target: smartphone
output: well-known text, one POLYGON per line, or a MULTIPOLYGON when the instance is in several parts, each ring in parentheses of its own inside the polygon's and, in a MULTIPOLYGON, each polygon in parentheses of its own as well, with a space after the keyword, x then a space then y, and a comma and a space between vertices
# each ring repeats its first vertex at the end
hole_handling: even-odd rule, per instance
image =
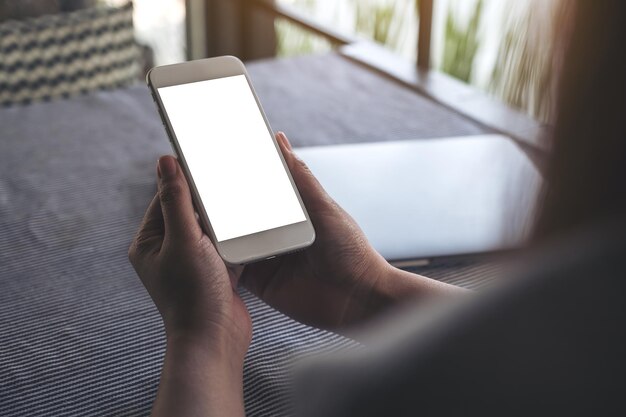
POLYGON ((314 228, 242 62, 233 56, 223 56, 152 68, 147 75, 147 82, 177 158, 189 184, 196 209, 205 232, 210 237, 223 260, 233 266, 271 258, 308 247, 315 241, 314 228))

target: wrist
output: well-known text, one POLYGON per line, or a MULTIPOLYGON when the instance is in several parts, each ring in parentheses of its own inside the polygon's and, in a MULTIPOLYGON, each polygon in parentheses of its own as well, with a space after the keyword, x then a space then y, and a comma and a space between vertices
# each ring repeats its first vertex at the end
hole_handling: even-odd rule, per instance
POLYGON ((431 298, 443 296, 447 297, 457 294, 466 294, 468 291, 459 287, 397 268, 387 263, 387 272, 385 278, 377 281, 375 291, 381 305, 388 306, 397 305, 407 301, 423 300, 427 298, 431 298))
POLYGON ((392 297, 388 288, 388 283, 393 281, 394 268, 383 258, 380 255, 376 254, 360 276, 355 279, 356 284, 352 290, 349 298, 351 301, 345 313, 340 327, 350 327, 361 323, 375 316, 393 303, 392 297))
POLYGON ((244 416, 243 395, 243 358, 226 351, 225 346, 212 342, 207 342, 205 338, 182 333, 167 335, 167 347, 158 395, 153 408, 153 415, 157 416, 166 415, 225 415, 244 416))
POLYGON ((405 285, 404 277, 397 273, 399 270, 385 261, 379 265, 377 274, 373 274, 374 280, 371 287, 370 293, 367 299, 366 308, 369 316, 374 316, 396 304, 401 293, 400 287, 405 285))
POLYGON ((350 295, 351 302, 344 315, 338 330, 368 321, 386 310, 400 305, 406 302, 424 301, 429 298, 446 297, 468 293, 467 290, 397 268, 391 265, 384 258, 380 258, 370 264, 363 275, 359 277, 357 285, 350 295))
POLYGON ((208 362, 209 361, 224 368, 230 367, 234 371, 238 371, 242 368, 244 358, 247 351, 247 344, 245 347, 238 343, 234 342, 234 338, 225 333, 217 332, 170 331, 166 332, 167 350, 174 350, 208 362))

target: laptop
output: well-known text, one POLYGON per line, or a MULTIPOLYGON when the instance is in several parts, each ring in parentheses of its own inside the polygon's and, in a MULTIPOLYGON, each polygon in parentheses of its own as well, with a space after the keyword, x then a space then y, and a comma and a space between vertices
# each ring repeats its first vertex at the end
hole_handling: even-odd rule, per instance
POLYGON ((485 253, 514 249, 522 246, 531 231, 537 196, 542 182, 541 175, 531 161, 512 139, 502 135, 471 136, 297 148, 296 153, 305 161, 327 191, 359 224, 374 247, 389 261, 398 265, 418 265, 434 258, 485 253))

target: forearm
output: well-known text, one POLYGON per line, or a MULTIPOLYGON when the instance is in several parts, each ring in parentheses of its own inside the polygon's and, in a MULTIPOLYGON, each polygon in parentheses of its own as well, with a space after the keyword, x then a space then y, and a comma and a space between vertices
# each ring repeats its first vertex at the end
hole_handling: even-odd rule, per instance
POLYGON ((359 291, 355 292, 352 302, 352 314, 349 321, 343 322, 347 327, 361 323, 377 316, 383 312, 404 303, 410 302, 417 303, 436 298, 444 299, 467 294, 468 290, 396 268, 386 263, 381 268, 377 268, 367 279, 369 283, 361 287, 359 291))
POLYGON ((378 302, 383 306, 392 306, 405 301, 418 301, 433 298, 445 298, 458 295, 467 294, 468 290, 423 276, 402 270, 393 266, 389 265, 387 274, 385 278, 377 280, 374 288, 379 300, 378 302))
POLYGON ((169 338, 159 388, 152 412, 152 417, 171 416, 245 416, 243 404, 242 363, 233 359, 229 352, 222 352, 222 348, 207 344, 194 338, 183 337, 169 338))

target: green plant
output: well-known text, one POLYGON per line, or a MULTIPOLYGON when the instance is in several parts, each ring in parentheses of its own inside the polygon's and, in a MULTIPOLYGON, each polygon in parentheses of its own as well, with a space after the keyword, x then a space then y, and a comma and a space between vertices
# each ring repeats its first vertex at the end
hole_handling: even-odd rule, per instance
POLYGON ((324 52, 331 50, 331 45, 326 39, 311 33, 283 19, 276 19, 274 25, 276 31, 277 51, 277 55, 281 57, 285 57, 301 55, 324 52))
MULTIPOLYGON (((293 3, 296 7, 309 13, 314 13, 324 10, 326 16, 331 16, 330 21, 324 23, 333 25, 341 23, 343 27, 348 26, 347 32, 357 33, 389 47, 393 50, 400 51, 408 39, 413 37, 411 31, 414 25, 413 19, 415 15, 415 0, 345 0, 330 2, 325 2, 317 0, 295 0, 293 3), (345 13, 346 7, 353 10, 355 14, 345 13)), ((310 34, 286 22, 276 23, 276 28, 278 40, 278 52, 281 57, 328 50, 330 45, 319 42, 318 37, 310 34)), ((409 45, 408 48, 411 53, 415 48, 409 45)))
POLYGON ((489 90, 511 105, 525 110, 531 115, 543 121, 547 121, 551 118, 553 83, 553 58, 557 34, 557 22, 564 11, 565 3, 558 0, 540 3, 536 0, 531 0, 522 18, 506 22, 508 28, 499 49, 495 67, 492 74, 489 90))
POLYGON ((469 82, 471 78, 474 61, 480 42, 478 33, 483 7, 483 1, 479 0, 476 4, 466 29, 460 25, 452 11, 448 9, 445 28, 445 41, 443 53, 443 60, 441 70, 465 82, 469 82))
MULTIPOLYGON (((552 63, 558 20, 567 2, 562 0, 476 0, 470 7, 467 21, 457 17, 461 0, 450 1, 447 9, 443 37, 443 46, 439 69, 467 83, 476 82, 507 103, 524 110, 534 117, 545 121, 549 119, 552 106, 552 95, 554 80, 552 74, 552 63), (497 57, 493 69, 475 65, 482 42, 481 30, 489 25, 502 24, 501 37, 497 39, 497 57), (503 14, 495 15, 489 12, 496 1, 504 3, 503 14), (485 72, 474 74, 475 69, 480 69, 485 72)), ((374 40, 397 52, 404 51, 404 56, 409 58, 417 46, 406 43, 416 40, 418 0, 336 0, 331 2, 322 0, 293 0, 296 6, 312 13, 323 11, 325 16, 332 16, 327 24, 341 24, 342 30, 351 31, 374 40)), ((284 56, 318 52, 330 50, 331 46, 328 42, 287 22, 276 21, 279 55, 284 56)))
POLYGON ((356 17, 355 28, 356 32, 369 36, 375 41, 384 44, 388 44, 390 40, 390 28, 394 14, 394 9, 395 3, 391 5, 374 5, 361 2, 355 1, 354 6, 356 10, 356 17))
MULTIPOLYGON (((415 7, 415 0, 351 0, 351 4, 355 11, 354 31, 383 45, 397 52, 401 53, 406 42, 410 38, 416 39, 412 32, 416 27, 415 23, 417 14, 415 7)), ((409 46, 411 52, 415 52, 415 47, 409 46)))
MULTIPOLYGON (((331 50, 331 45, 327 40, 308 31, 284 19, 275 19, 274 27, 276 32, 277 49, 277 55, 281 57, 285 57, 317 53, 331 50)), ((309 12, 313 11, 316 4, 317 0, 298 0, 296 3, 298 7, 309 12)))

